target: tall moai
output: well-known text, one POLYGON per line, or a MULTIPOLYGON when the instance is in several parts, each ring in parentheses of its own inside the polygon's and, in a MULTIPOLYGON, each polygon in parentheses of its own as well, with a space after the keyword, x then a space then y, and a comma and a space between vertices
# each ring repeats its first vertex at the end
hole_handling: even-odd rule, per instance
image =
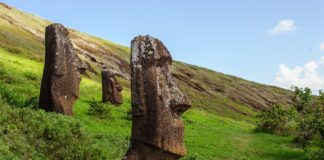
POLYGON ((106 103, 108 101, 115 105, 119 105, 123 103, 122 95, 121 93, 123 89, 123 88, 118 82, 113 71, 107 69, 103 69, 101 73, 102 75, 102 102, 106 103))
POLYGON ((184 124, 181 118, 182 114, 191 107, 191 103, 179 89, 171 74, 171 70, 172 58, 168 50, 161 41, 149 36, 137 36, 131 43, 131 93, 132 115, 132 129, 130 146, 126 154, 123 159, 126 160, 175 160, 180 158, 186 154, 186 149, 184 143, 184 124))
POLYGON ((45 63, 42 80, 40 94, 39 106, 45 110, 51 112, 55 112, 67 115, 73 115, 73 106, 79 95, 79 87, 81 79, 80 72, 79 72, 82 67, 82 62, 74 51, 68 35, 68 31, 63 25, 59 24, 52 24, 46 27, 45 36, 45 63))

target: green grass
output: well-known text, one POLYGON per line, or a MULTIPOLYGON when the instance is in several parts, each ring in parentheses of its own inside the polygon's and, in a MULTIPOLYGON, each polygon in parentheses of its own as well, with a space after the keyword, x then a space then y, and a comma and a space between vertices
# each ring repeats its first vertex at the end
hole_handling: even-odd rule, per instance
MULTIPOLYGON (((183 159, 217 159, 224 160, 241 159, 262 160, 281 159, 285 160, 302 159, 304 154, 300 148, 296 148, 291 142, 293 138, 253 132, 256 110, 250 106, 265 106, 268 100, 286 104, 290 92, 278 88, 255 83, 200 67, 178 62, 174 62, 172 72, 180 75, 185 78, 177 81, 181 90, 188 95, 193 104, 193 108, 184 114, 183 118, 186 125, 185 140, 189 155, 183 159), (188 85, 188 81, 192 85, 202 87, 202 92, 188 85)), ((0 14, 19 24, 11 24, 4 18, 0 16, 0 96, 4 98, 9 105, 19 108, 29 108, 33 106, 37 106, 43 67, 44 53, 43 36, 37 37, 29 31, 22 28, 27 27, 40 35, 44 35, 44 29, 50 22, 15 9, 9 10, 1 7, 0 14)), ((89 102, 93 100, 100 101, 101 97, 100 74, 100 66, 92 62, 83 55, 79 55, 81 59, 88 62, 97 73, 89 73, 89 78, 83 78, 80 89, 80 96, 74 108, 73 120, 80 122, 88 134, 92 135, 98 147, 106 149, 105 155, 111 159, 121 159, 127 149, 130 137, 131 123, 127 118, 127 112, 130 108, 130 85, 128 80, 118 79, 125 88, 123 92, 124 102, 120 107, 112 107, 112 119, 100 119, 87 114, 89 102)), ((127 66, 129 62, 130 48, 76 31, 70 30, 70 37, 83 40, 89 44, 95 44, 103 50, 112 53, 115 57, 108 55, 102 55, 96 50, 86 50, 96 56, 96 58, 105 62, 110 66, 118 67, 117 63, 121 60, 125 61, 127 66)), ((129 71, 122 71, 129 75, 129 71)), ((2 146, 0 138, 0 151, 2 146)), ((48 117, 54 117, 50 113, 48 117)))
POLYGON ((1 27, 0 34, 0 47, 5 49, 13 53, 26 57, 30 59, 34 59, 38 61, 43 61, 44 59, 44 46, 42 41, 30 33, 15 26, 10 25, 9 23, 4 21, 0 18, 0 29, 1 27), (14 31, 14 35, 13 33, 12 31, 14 31))
POLYGON ((18 107, 25 107, 30 99, 34 97, 38 97, 39 93, 39 89, 41 78, 43 64, 30 60, 19 57, 11 53, 9 53, 2 49, 0 49, 0 90, 0 94, 7 100, 8 104, 18 107))
MULTIPOLYGON (((188 155, 183 159, 191 159, 212 160, 216 159, 225 160, 275 160, 279 159, 286 160, 295 160, 302 159, 304 154, 300 148, 296 148, 291 142, 293 137, 287 137, 253 132, 255 125, 248 121, 239 121, 240 117, 234 118, 227 118, 223 116, 217 115, 196 108, 190 110, 184 114, 183 119, 186 125, 185 132, 185 140, 188 151, 188 155)), ((112 112, 112 119, 100 119, 86 114, 91 100, 101 101, 101 87, 99 82, 84 78, 81 82, 80 96, 74 108, 74 119, 80 122, 86 131, 94 137, 97 145, 102 148, 106 148, 106 155, 111 159, 120 159, 125 153, 127 149, 129 141, 131 126, 131 121, 127 119, 127 112, 130 108, 130 91, 127 87, 123 92, 124 102, 120 107, 113 107, 112 112)), ((0 49, 0 93, 11 106, 20 107, 27 107, 31 97, 38 97, 43 65, 42 63, 24 58, 19 55, 11 53, 3 49, 0 49)))
POLYGON ((180 87, 192 100, 194 109, 195 108, 203 109, 209 112, 228 117, 234 118, 239 120, 243 119, 251 121, 250 117, 255 115, 259 109, 270 106, 274 103, 278 103, 288 107, 292 95, 290 91, 276 87, 260 84, 242 79, 234 76, 228 75, 208 69, 176 61, 172 67, 172 71, 178 81, 180 87))
MULTIPOLYGON (((237 120, 254 121, 252 117, 256 114, 258 109, 270 106, 274 103, 278 103, 289 106, 291 97, 291 92, 275 87, 260 84, 207 69, 175 61, 172 67, 172 73, 178 75, 177 80, 180 87, 188 96, 192 100, 193 108, 203 110, 219 115, 233 118, 237 120)), ((44 62, 44 35, 45 27, 51 23, 51 22, 34 15, 23 12, 16 9, 8 9, 0 5, 0 47, 16 55, 40 62, 44 62)), ((79 55, 82 60, 87 62, 95 72, 87 71, 88 78, 100 82, 100 70, 103 65, 122 73, 124 77, 129 78, 130 74, 129 62, 130 58, 130 47, 120 45, 104 39, 93 36, 69 28, 69 37, 77 46, 83 50, 79 55), (90 58, 83 53, 88 53, 94 58, 90 58)), ((123 79, 119 79, 122 85, 129 88, 129 81, 123 79)), ((34 79, 34 75, 30 73, 26 73, 27 78, 34 79)), ((23 106, 27 104, 19 104, 23 106)))
POLYGON ((243 121, 239 121, 210 114, 203 111, 192 110, 185 114, 184 118, 186 126, 186 143, 189 150, 189 156, 196 156, 200 159, 273 159, 281 159, 290 160, 301 159, 304 153, 298 148, 294 148, 291 143, 292 137, 286 137, 260 133, 254 133, 254 125, 248 123, 243 121))

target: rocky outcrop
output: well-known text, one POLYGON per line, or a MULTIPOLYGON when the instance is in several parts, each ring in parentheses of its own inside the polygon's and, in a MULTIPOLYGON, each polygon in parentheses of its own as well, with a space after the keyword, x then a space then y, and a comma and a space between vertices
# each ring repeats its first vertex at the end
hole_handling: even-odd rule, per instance
POLYGON ((184 94, 179 89, 171 74, 172 57, 167 49, 160 40, 154 38, 149 36, 138 36, 131 42, 131 88, 132 110, 132 127, 131 144, 124 158, 126 160, 142 160, 146 159, 155 160, 165 159, 172 160, 178 159, 186 154, 186 149, 184 143, 184 124, 181 118, 182 113, 189 109, 191 104, 184 94))
POLYGON ((60 24, 53 24, 46 27, 45 38, 45 46, 46 50, 45 59, 45 64, 44 68, 40 94, 40 101, 39 103, 40 107, 47 111, 55 112, 67 115, 72 115, 73 111, 72 109, 75 102, 79 95, 79 86, 81 79, 80 72, 85 70, 82 62, 74 52, 73 48, 68 36, 68 32, 66 28, 60 24))
POLYGON ((123 88, 118 82, 113 71, 107 69, 103 69, 102 72, 102 100, 104 103, 109 101, 110 102, 113 104, 117 105, 122 104, 123 100, 122 101, 122 96, 121 92, 123 89, 123 88))
POLYGON ((6 8, 10 10, 12 9, 12 7, 2 2, 0 2, 0 5, 5 7, 6 8))

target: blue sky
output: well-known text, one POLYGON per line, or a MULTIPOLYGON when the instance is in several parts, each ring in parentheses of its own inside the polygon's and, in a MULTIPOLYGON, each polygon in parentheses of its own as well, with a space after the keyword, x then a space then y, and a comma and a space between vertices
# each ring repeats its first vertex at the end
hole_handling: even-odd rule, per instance
POLYGON ((128 46, 133 37, 140 34, 144 35, 148 34, 161 39, 171 52, 174 59, 201 66, 254 81, 288 88, 290 85, 309 86, 316 90, 324 87, 324 75, 321 71, 324 67, 324 44, 322 51, 319 46, 324 40, 324 28, 323 11, 324 1, 320 0, 247 0, 242 1, 236 0, 202 0, 198 1, 190 0, 120 0, 116 1, 104 0, 81 1, 71 0, 62 0, 48 1, 34 0, 22 1, 4 0, 4 2, 17 8, 53 21, 61 23, 66 26, 128 46))

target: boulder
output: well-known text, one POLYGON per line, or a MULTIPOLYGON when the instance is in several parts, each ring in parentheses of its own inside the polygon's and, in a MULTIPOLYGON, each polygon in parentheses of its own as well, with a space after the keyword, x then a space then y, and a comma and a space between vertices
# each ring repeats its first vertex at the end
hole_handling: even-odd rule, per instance
POLYGON ((149 36, 137 36, 131 43, 131 93, 132 115, 132 130, 130 146, 123 160, 144 160, 148 159, 153 160, 159 160, 163 159, 172 160, 176 160, 187 154, 184 142, 184 124, 181 118, 182 114, 191 107, 191 103, 183 93, 179 89, 174 79, 171 74, 171 70, 172 58, 168 50, 161 41, 149 36))
POLYGON ((52 24, 46 27, 45 36, 45 63, 41 85, 39 106, 45 110, 51 112, 55 112, 67 115, 73 115, 73 106, 79 95, 79 87, 81 79, 80 74, 81 71, 84 71, 84 66, 82 62, 74 51, 68 35, 68 31, 63 25, 59 24, 52 24))

